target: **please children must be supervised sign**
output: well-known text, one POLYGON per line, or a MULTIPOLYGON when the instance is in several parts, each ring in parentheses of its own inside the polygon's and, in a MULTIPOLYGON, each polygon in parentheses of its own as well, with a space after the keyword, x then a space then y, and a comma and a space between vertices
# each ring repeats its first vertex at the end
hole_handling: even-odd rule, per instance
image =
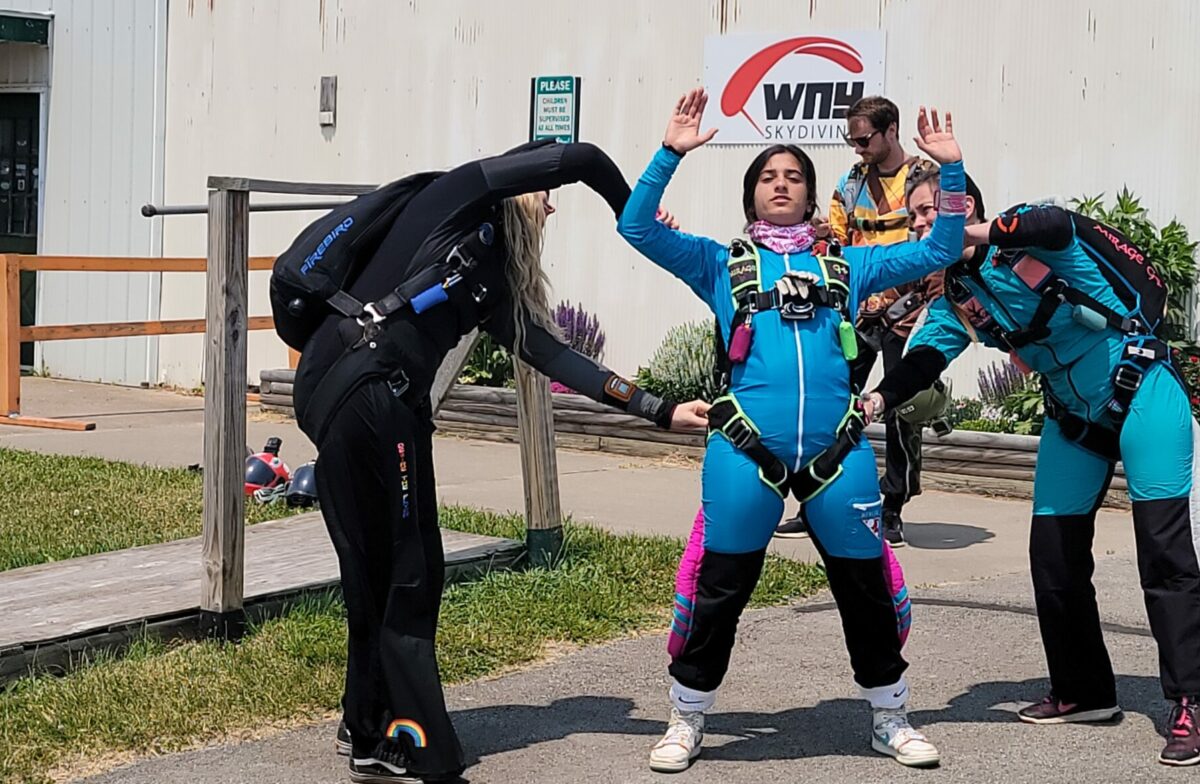
POLYGON ((530 140, 555 139, 564 143, 578 141, 579 90, 581 81, 580 77, 566 76, 540 76, 532 78, 531 84, 530 140))

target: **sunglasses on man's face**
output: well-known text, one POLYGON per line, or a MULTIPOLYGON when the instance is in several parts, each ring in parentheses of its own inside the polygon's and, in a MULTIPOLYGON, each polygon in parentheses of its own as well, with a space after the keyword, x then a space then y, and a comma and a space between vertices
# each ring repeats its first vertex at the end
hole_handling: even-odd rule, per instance
POLYGON ((874 135, 875 135, 881 132, 878 130, 874 130, 865 136, 853 137, 843 133, 843 136, 847 144, 853 147, 859 147, 863 148, 867 147, 874 135))

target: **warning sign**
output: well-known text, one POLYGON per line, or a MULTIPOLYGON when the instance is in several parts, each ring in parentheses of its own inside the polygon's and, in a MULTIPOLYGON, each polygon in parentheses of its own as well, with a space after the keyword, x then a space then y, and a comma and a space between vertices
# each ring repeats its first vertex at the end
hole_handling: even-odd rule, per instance
POLYGON ((579 91, 581 78, 569 76, 540 76, 531 79, 530 140, 555 139, 561 142, 578 142, 579 91))

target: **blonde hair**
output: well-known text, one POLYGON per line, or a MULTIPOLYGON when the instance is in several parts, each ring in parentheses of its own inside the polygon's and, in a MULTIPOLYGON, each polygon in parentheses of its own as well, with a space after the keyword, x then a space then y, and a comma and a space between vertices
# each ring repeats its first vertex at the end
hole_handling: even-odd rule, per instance
POLYGON ((541 264, 546 214, 539 193, 529 193, 506 199, 502 203, 502 219, 508 258, 505 273, 512 300, 516 339, 514 345, 515 352, 524 345, 525 333, 524 325, 526 317, 559 338, 559 331, 550 309, 548 296, 549 282, 541 264))

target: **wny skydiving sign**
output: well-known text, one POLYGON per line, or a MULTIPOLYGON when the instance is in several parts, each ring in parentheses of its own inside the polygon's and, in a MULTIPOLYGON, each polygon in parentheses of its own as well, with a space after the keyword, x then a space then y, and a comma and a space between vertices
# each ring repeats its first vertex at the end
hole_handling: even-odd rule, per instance
POLYGON ((828 144, 843 143, 846 110, 861 97, 883 92, 885 35, 882 31, 863 31, 843 34, 792 36, 745 34, 706 37, 704 53, 705 83, 710 99, 702 124, 720 129, 713 144, 774 143, 828 144))

